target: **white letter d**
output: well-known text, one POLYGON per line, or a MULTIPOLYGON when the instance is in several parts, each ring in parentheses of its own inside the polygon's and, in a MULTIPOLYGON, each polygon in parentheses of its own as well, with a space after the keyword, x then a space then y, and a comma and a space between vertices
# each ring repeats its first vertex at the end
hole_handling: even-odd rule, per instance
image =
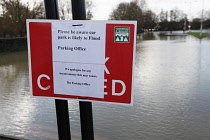
POLYGON ((126 89, 126 86, 124 82, 120 80, 112 80, 112 95, 121 96, 125 93, 126 89), (122 86, 122 91, 120 93, 116 93, 115 86, 116 83, 120 83, 122 86))

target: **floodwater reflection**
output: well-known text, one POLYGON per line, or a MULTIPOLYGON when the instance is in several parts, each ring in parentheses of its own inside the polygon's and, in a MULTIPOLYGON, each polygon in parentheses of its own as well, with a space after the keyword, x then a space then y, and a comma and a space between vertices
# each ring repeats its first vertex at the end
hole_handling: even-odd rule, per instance
MULTIPOLYGON (((169 139, 175 140, 188 139, 192 140, 205 139, 210 139, 210 93, 210 70, 210 37, 206 38, 201 41, 192 36, 159 36, 159 33, 144 34, 138 37, 136 52, 134 93, 134 102, 133 106, 127 106, 97 102, 93 102, 94 131, 97 140, 137 140, 141 139, 148 140, 158 140, 169 139)), ((57 139, 57 129, 54 100, 43 98, 32 98, 29 93, 28 72, 27 52, 17 52, 19 53, 5 54, 0 55, 0 107, 1 111, 0 120, 0 133, 24 137, 33 140, 48 140, 57 139)), ((80 133, 79 108, 78 101, 68 100, 72 137, 74 139, 81 139, 80 133)))

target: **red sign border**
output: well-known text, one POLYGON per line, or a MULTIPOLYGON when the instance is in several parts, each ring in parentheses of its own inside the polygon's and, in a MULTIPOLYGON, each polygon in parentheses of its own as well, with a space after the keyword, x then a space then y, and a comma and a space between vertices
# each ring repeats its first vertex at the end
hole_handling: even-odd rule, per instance
MULTIPOLYGON (((32 22, 46 22, 50 23, 54 22, 58 22, 58 20, 37 20, 27 19, 27 31, 28 49, 28 54, 29 66, 29 70, 30 88, 30 92, 32 97, 41 98, 65 99, 72 100, 70 99, 81 101, 96 101, 108 103, 115 104, 129 105, 133 105, 133 97, 134 75, 135 60, 136 46, 136 34, 137 22, 135 21, 83 21, 76 20, 68 21, 61 21, 64 22, 76 22, 74 23, 83 22, 94 22, 92 23, 99 22, 99 23, 102 22, 108 24, 132 24, 134 25, 133 44, 133 57, 132 70, 132 74, 131 91, 131 102, 129 103, 123 103, 115 102, 103 101, 103 98, 102 100, 82 99, 82 97, 78 97, 80 98, 73 96, 72 98, 66 97, 55 97, 39 96, 35 96, 33 95, 32 86, 33 88, 32 82, 32 78, 31 60, 31 56, 30 51, 31 53, 30 41, 31 39, 29 33, 29 23, 32 22)), ((114 42, 117 43, 121 43, 119 42, 114 42)))

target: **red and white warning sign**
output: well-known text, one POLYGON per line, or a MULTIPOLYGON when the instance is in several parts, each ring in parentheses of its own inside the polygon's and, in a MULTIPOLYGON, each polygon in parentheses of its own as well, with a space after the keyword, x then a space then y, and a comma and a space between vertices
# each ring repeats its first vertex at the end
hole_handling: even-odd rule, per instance
POLYGON ((136 39, 136 21, 89 21, 79 20, 75 21, 45 20, 27 20, 28 49, 29 57, 30 87, 32 96, 44 97, 63 98, 83 100, 89 100, 109 102, 128 104, 132 104, 133 76, 134 59, 136 39))

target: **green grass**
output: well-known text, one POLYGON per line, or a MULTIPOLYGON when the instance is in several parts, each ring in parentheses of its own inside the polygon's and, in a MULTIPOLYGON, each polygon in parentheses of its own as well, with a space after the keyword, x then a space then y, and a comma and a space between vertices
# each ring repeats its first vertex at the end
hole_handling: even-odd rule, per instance
POLYGON ((202 36, 200 36, 200 32, 188 32, 188 34, 192 35, 200 39, 202 39, 208 36, 210 35, 207 33, 202 33, 202 36))

